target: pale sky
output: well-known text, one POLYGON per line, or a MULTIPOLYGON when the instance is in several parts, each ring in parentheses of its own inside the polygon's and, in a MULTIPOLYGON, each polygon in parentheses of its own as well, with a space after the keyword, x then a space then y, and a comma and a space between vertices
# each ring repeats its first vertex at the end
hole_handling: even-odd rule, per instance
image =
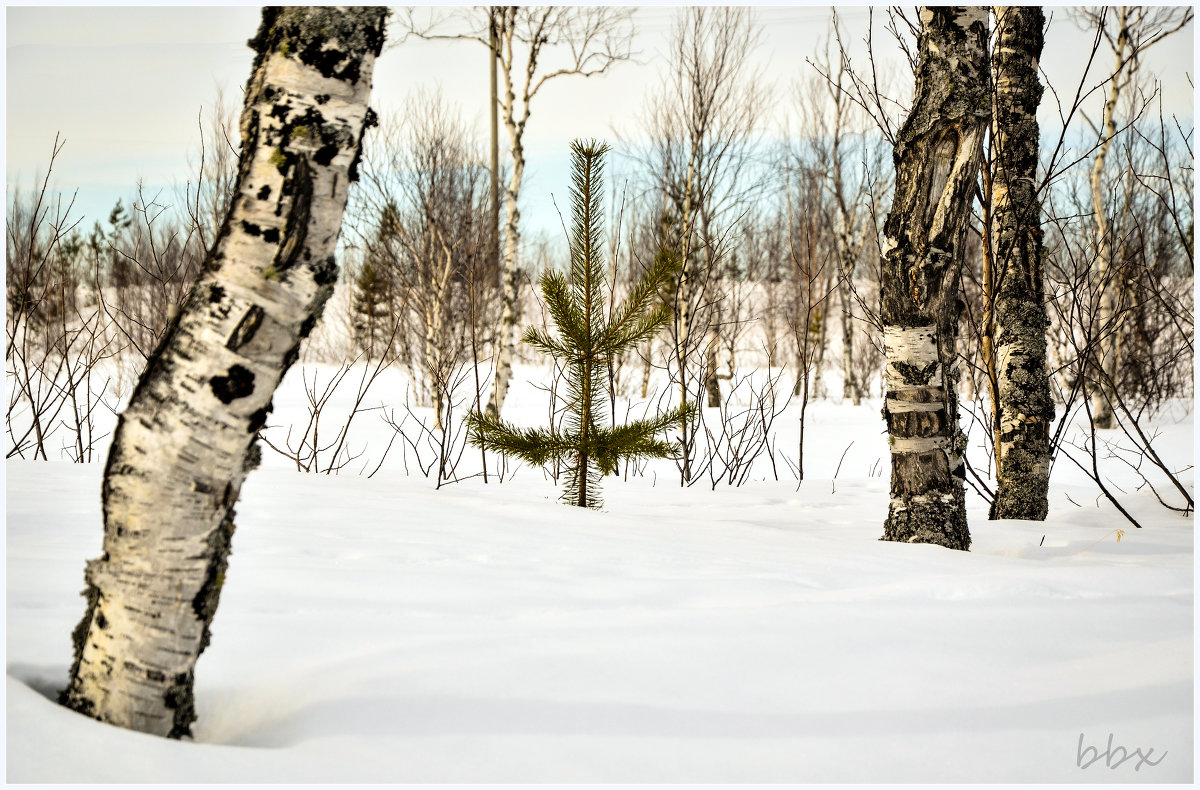
MULTIPOLYGON (((53 183, 65 191, 79 190, 78 208, 86 217, 83 228, 105 218, 118 195, 128 202, 139 177, 151 188, 186 180, 199 143, 197 114, 214 103, 219 87, 237 111, 252 57, 245 43, 257 30, 259 7, 10 7, 6 9, 7 34, 6 169, 8 188, 31 186, 36 175, 44 174, 56 131, 67 141, 55 168, 53 183)), ((615 143, 615 131, 632 133, 647 91, 658 86, 674 8, 650 5, 636 11, 638 63, 621 64, 600 78, 565 77, 550 83, 535 99, 527 133, 529 162, 522 203, 530 228, 553 234, 561 227, 548 197, 553 193, 562 207, 567 189, 567 144, 575 137, 601 137, 615 143)), ((487 49, 471 42, 411 42, 387 50, 377 64, 372 104, 380 109, 398 108, 414 88, 439 86, 486 141, 487 49)), ((789 82, 811 69, 804 61, 828 33, 828 6, 761 6, 755 11, 764 28, 763 47, 750 55, 778 85, 781 108, 791 100, 789 82)), ((1194 30, 1185 30, 1150 52, 1142 68, 1163 82, 1164 110, 1192 121, 1194 93, 1185 76, 1194 73, 1194 30)), ((1067 8, 1047 9, 1054 16, 1041 64, 1066 99, 1075 90, 1090 39, 1067 20, 1067 8)), ((859 44, 866 30, 867 8, 839 6, 846 37, 859 44)), ((877 24, 876 49, 899 64, 894 42, 877 24)), ((1046 123, 1053 117, 1049 93, 1041 111, 1046 123)), ((1097 60, 1106 67, 1112 56, 1103 50, 1097 60)))

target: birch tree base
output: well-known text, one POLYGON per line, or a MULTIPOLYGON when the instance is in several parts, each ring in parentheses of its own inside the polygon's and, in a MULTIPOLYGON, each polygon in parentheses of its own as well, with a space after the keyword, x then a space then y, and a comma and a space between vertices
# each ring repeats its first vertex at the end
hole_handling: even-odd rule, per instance
POLYGON ((944 494, 930 494, 916 495, 898 500, 894 499, 884 526, 883 540, 912 543, 929 543, 964 551, 969 550, 971 541, 965 513, 965 497, 961 484, 944 494))

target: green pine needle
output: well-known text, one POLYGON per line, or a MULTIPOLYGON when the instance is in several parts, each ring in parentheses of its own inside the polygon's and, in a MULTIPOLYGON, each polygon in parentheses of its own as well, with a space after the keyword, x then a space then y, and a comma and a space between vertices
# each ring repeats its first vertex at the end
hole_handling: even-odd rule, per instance
POLYGON ((523 340, 566 366, 566 411, 563 430, 525 429, 473 410, 467 416, 468 438, 477 447, 517 457, 536 466, 560 460, 568 465, 562 502, 598 509, 601 505, 599 478, 616 472, 622 460, 677 457, 678 447, 656 436, 692 416, 695 407, 689 403, 668 413, 614 427, 603 426, 611 359, 655 335, 671 320, 671 313, 659 296, 678 271, 679 263, 666 251, 660 253, 623 301, 606 320, 603 204, 603 160, 610 147, 598 141, 572 142, 572 225, 569 235, 571 265, 568 278, 555 271, 542 276, 541 286, 547 310, 557 330, 557 338, 530 326, 523 340))

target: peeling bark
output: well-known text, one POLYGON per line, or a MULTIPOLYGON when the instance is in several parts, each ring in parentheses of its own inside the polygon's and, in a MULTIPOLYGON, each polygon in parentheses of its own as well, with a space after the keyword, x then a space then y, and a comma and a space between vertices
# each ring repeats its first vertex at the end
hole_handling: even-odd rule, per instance
POLYGON ((274 390, 298 354, 300 341, 311 332, 338 278, 334 251, 369 112, 367 105, 374 61, 382 46, 385 9, 264 8, 261 28, 250 44, 257 54, 246 90, 241 125, 243 145, 236 196, 190 296, 154 351, 116 428, 103 482, 104 553, 85 567, 87 611, 74 632, 75 658, 61 703, 88 716, 122 727, 175 738, 188 735, 194 718, 193 679, 196 658, 206 646, 224 579, 234 526, 234 507, 247 472, 256 464, 256 436, 271 409, 274 390))
POLYGON ((932 543, 966 551, 971 543, 965 513, 963 450, 966 443, 958 425, 956 345, 959 308, 958 291, 966 230, 990 110, 986 7, 923 7, 914 107, 899 133, 894 152, 896 187, 892 208, 886 221, 882 266, 881 315, 884 327, 886 401, 883 412, 888 428, 892 462, 891 495, 883 540, 932 543))
POLYGON ((1042 92, 1036 68, 1043 44, 1044 17, 1040 6, 994 8, 997 24, 994 64, 996 102, 993 137, 995 160, 992 182, 993 250, 995 257, 996 394, 998 406, 997 446, 998 490, 990 512, 990 518, 1046 519, 1050 458, 1049 427, 1054 415, 1046 363, 1046 334, 1048 323, 1044 305, 1042 238, 1036 182, 1039 133, 1036 115, 1042 92))

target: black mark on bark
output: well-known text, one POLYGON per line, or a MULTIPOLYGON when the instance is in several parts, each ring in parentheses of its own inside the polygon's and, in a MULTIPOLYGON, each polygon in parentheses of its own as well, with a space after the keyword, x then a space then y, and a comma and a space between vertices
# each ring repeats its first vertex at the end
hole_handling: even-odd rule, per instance
POLYGON ((215 376, 210 379, 210 386, 215 396, 225 404, 230 404, 234 400, 248 396, 254 392, 254 375, 249 369, 236 364, 230 367, 225 376, 215 376))
POLYGON ((234 330, 226 344, 227 349, 237 351, 252 339, 262 323, 264 311, 256 305, 250 308, 234 330))

